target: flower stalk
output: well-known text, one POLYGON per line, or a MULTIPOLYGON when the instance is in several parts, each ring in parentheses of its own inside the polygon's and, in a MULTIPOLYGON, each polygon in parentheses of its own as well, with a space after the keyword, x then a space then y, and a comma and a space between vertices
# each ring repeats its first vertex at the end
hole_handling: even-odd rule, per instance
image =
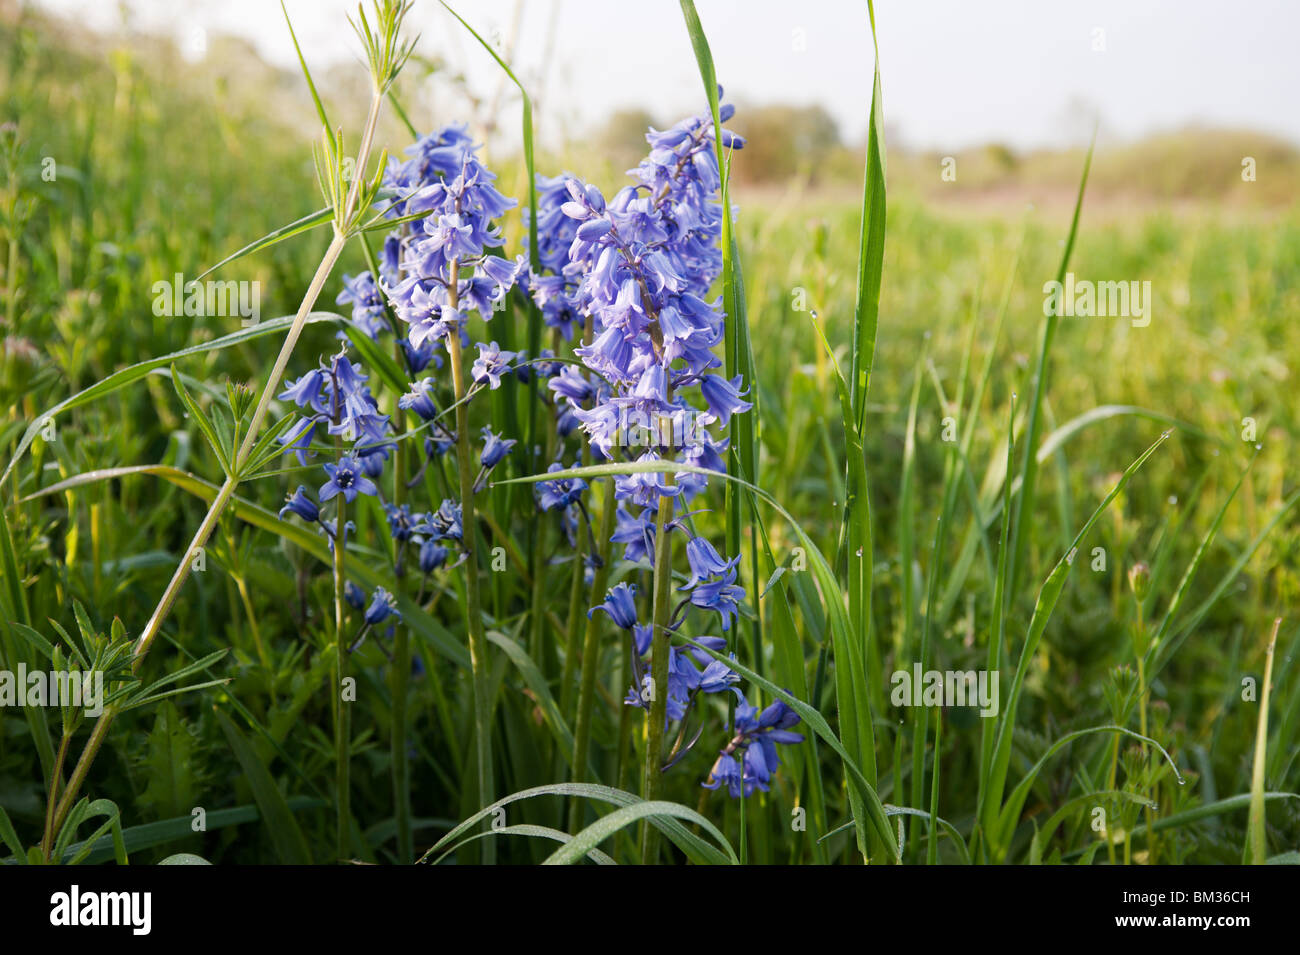
MULTIPOLYGON (((662 770, 661 762, 664 731, 667 717, 670 633, 668 629, 671 598, 670 588, 672 575, 669 518, 673 505, 671 497, 661 496, 656 513, 652 616, 653 620, 651 703, 647 727, 643 798, 648 801, 657 799, 661 788, 662 770)), ((658 853, 657 832, 647 820, 642 827, 642 864, 654 864, 658 853)), ((672 474, 665 474, 664 479, 665 489, 672 484, 672 474)))
MULTIPOLYGON (((491 739, 491 719, 486 644, 483 626, 478 568, 474 490, 475 477, 471 461, 472 452, 469 430, 469 406, 466 400, 467 388, 459 328, 455 328, 446 338, 453 381, 457 426, 457 463, 462 520, 462 545, 466 571, 466 619, 472 675, 472 691, 475 728, 478 791, 480 805, 489 805, 493 799, 491 739)), ((458 263, 453 258, 449 268, 451 279, 448 287, 449 305, 454 312, 458 307, 458 263)), ((496 861, 492 839, 484 839, 482 859, 485 865, 496 861)))

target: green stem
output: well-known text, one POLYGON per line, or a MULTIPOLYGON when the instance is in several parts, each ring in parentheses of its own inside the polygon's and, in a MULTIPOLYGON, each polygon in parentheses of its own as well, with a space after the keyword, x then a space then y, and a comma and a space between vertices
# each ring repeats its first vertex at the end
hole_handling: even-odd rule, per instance
MULTIPOLYGON (((600 622, 596 613, 587 618, 582 655, 581 681, 574 735, 574 755, 572 769, 572 781, 581 782, 585 780, 597 674, 600 622)), ((590 606, 597 606, 602 600, 608 583, 610 558, 610 539, 614 533, 617 504, 615 497, 615 482, 612 477, 603 482, 604 490, 599 537, 597 542, 599 563, 594 571, 590 606)), ((583 802, 574 798, 570 808, 569 831, 577 833, 582 816, 583 802)))
MULTIPOLYGON (((404 624, 399 624, 394 640, 392 674, 392 717, 390 741, 390 757, 396 831, 398 862, 410 865, 415 860, 411 822, 410 774, 407 747, 407 701, 411 664, 410 634, 404 624)), ((393 490, 393 503, 400 507, 405 496, 405 442, 398 440, 394 451, 393 490)), ((393 414, 394 429, 399 434, 404 431, 404 417, 400 408, 395 408, 393 414)), ((395 344, 395 353, 399 363, 404 359, 400 344, 395 344)))
POLYGON ((54 824, 55 808, 62 776, 62 770, 66 757, 71 737, 65 728, 57 755, 51 779, 49 799, 47 803, 47 811, 44 838, 42 846, 44 859, 48 864, 54 840, 54 824))
POLYGON ((582 587, 585 577, 586 536, 579 532, 574 550, 574 563, 570 577, 569 601, 565 629, 565 656, 562 670, 560 694, 561 710, 567 719, 574 719, 574 682, 579 656, 578 633, 582 609, 582 587))
MULTIPOLYGON (((643 798, 648 801, 657 799, 661 788, 662 772, 661 764, 663 739, 667 710, 668 663, 670 637, 667 627, 670 610, 671 560, 671 543, 668 522, 674 499, 661 495, 656 515, 655 557, 654 572, 651 705, 648 719, 643 798)), ((658 848, 657 831, 647 822, 642 824, 642 864, 652 864, 657 860, 658 848)), ((672 474, 665 474, 665 485, 672 484, 672 474)))
POLYGON ((335 670, 334 691, 338 696, 336 703, 335 738, 337 823, 336 832, 337 859, 341 862, 347 860, 350 850, 350 717, 349 708, 341 693, 346 676, 347 648, 344 636, 345 612, 345 549, 346 497, 341 494, 337 496, 336 533, 334 544, 333 567, 335 625, 335 670))
MULTIPOLYGON (((477 555, 477 535, 469 427, 468 403, 464 399, 467 391, 459 329, 454 329, 447 338, 455 399, 457 403, 457 462, 462 513, 462 540, 466 571, 466 616, 471 664, 477 762, 479 806, 488 806, 493 800, 491 737, 491 714, 486 643, 483 627, 477 555)), ((455 277, 458 273, 458 263, 454 260, 450 264, 449 307, 456 310, 458 293, 455 277)), ((495 842, 489 838, 482 840, 482 860, 485 865, 495 862, 495 842)))
POLYGON ((6 308, 8 333, 16 339, 18 335, 17 320, 17 278, 19 243, 17 236, 11 236, 8 242, 8 255, 6 271, 6 308))
MULTIPOLYGON (((1143 737, 1148 737, 1147 702, 1147 692, 1144 661, 1145 653, 1144 624, 1142 612, 1142 601, 1138 599, 1137 604, 1139 639, 1139 646, 1144 648, 1136 654, 1139 686, 1139 712, 1140 732, 1143 737)), ((1154 865, 1156 861, 1156 842, 1153 813, 1149 800, 1144 808, 1148 848, 1148 857, 1147 864, 1154 865)), ((1149 754, 1147 742, 1143 741, 1140 745, 1144 760, 1144 771, 1146 771, 1149 754)))

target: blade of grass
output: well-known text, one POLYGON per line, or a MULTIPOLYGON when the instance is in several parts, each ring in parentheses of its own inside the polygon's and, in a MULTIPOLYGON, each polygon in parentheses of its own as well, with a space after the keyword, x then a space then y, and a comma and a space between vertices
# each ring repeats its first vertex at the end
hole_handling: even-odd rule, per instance
POLYGON ((1145 462, 1167 439, 1172 432, 1166 431, 1141 454, 1123 473, 1116 485, 1100 504, 1076 536, 1070 550, 1060 558, 1040 589, 1038 597, 1014 676, 1011 691, 1002 713, 990 771, 988 790, 984 806, 984 829, 989 841, 991 854, 996 858, 1003 848, 992 840, 1000 830, 999 819, 1002 808, 1002 800, 1011 754, 1011 746, 1019 698, 1032 660, 1061 594, 1073 560, 1073 553, 1088 532, 1145 462))
MULTIPOLYGON (((1021 473, 1021 492, 1016 501, 1008 593, 1015 594, 1027 551, 1031 521, 1036 494, 1039 460, 1036 450, 1041 429, 1049 358, 1060 315, 1053 314, 1047 316, 1043 326, 1033 380, 1033 390, 1029 405, 1021 473)), ((1095 144, 1095 134, 1086 154, 1071 224, 1056 277, 1057 283, 1064 283, 1069 262, 1076 240, 1083 201, 1095 144)))
POLYGON ((1272 632, 1267 646, 1264 675, 1260 697, 1254 753, 1247 842, 1243 852, 1243 863, 1260 865, 1267 862, 1267 847, 1265 827, 1265 806, 1264 799, 1269 717, 1268 712, 1273 672, 1274 653, 1282 618, 1278 617, 1274 621, 1272 632))

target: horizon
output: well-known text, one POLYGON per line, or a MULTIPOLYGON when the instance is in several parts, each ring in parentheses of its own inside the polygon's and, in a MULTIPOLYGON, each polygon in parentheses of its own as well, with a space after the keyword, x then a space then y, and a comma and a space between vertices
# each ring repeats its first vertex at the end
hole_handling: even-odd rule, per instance
MULTIPOLYGON (((1210 0, 1122 2, 1110 0, 1083 9, 1011 0, 992 14, 952 0, 933 0, 925 4, 885 2, 877 12, 878 26, 892 41, 881 60, 890 145, 909 151, 951 153, 996 143, 1020 153, 1085 145, 1096 118, 1100 148, 1194 128, 1250 129, 1300 146, 1300 114, 1289 106, 1289 93, 1300 87, 1300 70, 1286 40, 1300 31, 1300 6, 1260 0, 1230 17, 1216 16, 1210 0)), ((465 18, 508 55, 538 104, 539 135, 546 146, 576 131, 594 129, 617 110, 644 108, 663 121, 697 110, 700 92, 691 49, 679 29, 674 4, 664 4, 664 16, 634 18, 629 9, 582 0, 558 0, 526 7, 506 0, 480 0, 465 18), (611 45, 606 38, 634 31, 638 42, 611 45), (639 93, 647 76, 654 76, 654 94, 639 93)), ((821 104, 834 119, 843 142, 856 143, 865 137, 873 45, 865 5, 839 0, 791 15, 769 0, 740 5, 737 0, 701 3, 700 19, 715 38, 717 72, 730 100, 749 106, 821 104)), ((128 0, 112 6, 85 0, 36 0, 35 6, 103 33, 127 26, 133 31, 170 36, 189 60, 201 60, 215 34, 247 39, 266 62, 297 71, 294 50, 277 3, 236 0, 214 10, 194 1, 128 0)), ((319 69, 357 58, 356 37, 336 27, 354 0, 286 0, 305 57, 319 69)), ((497 82, 495 65, 440 6, 420 4, 411 12, 426 44, 478 89, 497 82)))

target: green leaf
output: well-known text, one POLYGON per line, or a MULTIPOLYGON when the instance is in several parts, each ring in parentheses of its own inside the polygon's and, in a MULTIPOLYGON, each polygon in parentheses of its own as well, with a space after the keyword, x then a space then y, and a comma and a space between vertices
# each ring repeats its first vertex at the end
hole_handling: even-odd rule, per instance
POLYGON ((1010 759, 1017 707, 1030 664, 1061 594, 1072 563, 1075 550, 1088 532, 1145 462, 1161 446, 1172 432, 1166 431, 1154 442, 1124 471, 1116 485, 1095 510, 1074 539, 1070 550, 1060 558, 1040 589, 1039 594, 1014 676, 1011 691, 999 719, 1000 723, 990 769, 987 795, 985 801, 985 830, 991 839, 999 830, 999 816, 1010 759))
MULTIPOLYGON (((1037 775, 1049 759, 1072 741, 1094 733, 1111 732, 1127 736, 1150 745, 1162 755, 1173 769, 1177 779, 1182 783, 1182 777, 1172 757, 1157 741, 1116 725, 1105 725, 1083 729, 1067 734, 1052 744, 1021 781, 1007 800, 999 819, 998 828, 990 833, 990 839, 994 845, 1001 845, 1009 838, 1037 775)), ((995 861, 1000 861, 995 855, 995 861)))
MULTIPOLYGON (((295 316, 282 316, 210 341, 190 346, 172 353, 133 364, 112 374, 80 392, 54 405, 37 415, 33 424, 29 426, 0 478, 1 486, 47 422, 64 412, 97 400, 141 379, 156 369, 169 365, 182 358, 221 350, 259 338, 290 327, 295 316)), ((303 324, 313 324, 321 322, 342 322, 341 316, 331 313, 310 313, 303 324)), ((3 541, 4 535, 0 535, 0 545, 3 541)))
POLYGON ((304 76, 317 111, 320 122, 331 145, 334 146, 334 137, 333 128, 329 121, 322 101, 312 78, 294 31, 283 0, 281 0, 282 11, 304 76))
MULTIPOLYGON (((489 829, 466 838, 444 853, 443 857, 456 849, 483 838, 490 838, 501 835, 519 835, 536 838, 543 838, 565 844, 571 843, 574 837, 567 833, 549 827, 527 824, 518 824, 489 829)), ((616 865, 615 861, 610 856, 598 849, 592 848, 587 851, 586 857, 601 865, 616 865)))
POLYGON ((869 127, 864 179, 857 277, 851 375, 855 429, 860 435, 866 431, 866 401, 875 352, 886 227, 886 199, 884 129, 877 31, 873 3, 868 0, 868 13, 873 36, 874 67, 871 106, 871 122, 869 127))
MULTIPOLYGON (((469 666, 468 650, 409 595, 400 592, 394 580, 376 571, 374 562, 351 559, 346 565, 348 577, 370 590, 381 585, 396 596, 404 621, 425 636, 433 647, 447 659, 468 670, 469 666)), ((217 486, 191 474, 166 465, 139 465, 86 472, 42 489, 23 500, 30 500, 76 487, 131 475, 151 475, 160 477, 211 504, 220 490, 217 486)), ((234 494, 228 506, 237 518, 289 541, 326 565, 332 564, 332 558, 325 538, 299 525, 281 520, 275 513, 234 494)))
POLYGON ((602 842, 622 829, 643 819, 654 820, 666 817, 684 819, 692 822, 707 832, 724 847, 735 863, 734 853, 721 832, 707 819, 697 812, 677 803, 657 800, 644 801, 618 809, 586 827, 544 861, 543 865, 567 865, 579 861, 602 842))
POLYGON ((267 767, 233 721, 219 708, 214 707, 214 712, 245 777, 249 784, 278 856, 283 864, 304 865, 311 863, 311 855, 304 837, 283 795, 267 767))
POLYGON ((201 430, 217 458, 223 472, 227 476, 231 476, 233 450, 219 435, 215 426, 191 396, 182 381, 173 363, 170 369, 173 386, 185 407, 189 417, 201 430))
POLYGON ((1243 862, 1249 864, 1264 864, 1267 860, 1265 805, 1264 799, 1269 717, 1268 712, 1273 674, 1274 654, 1282 617, 1277 617, 1274 622, 1271 636, 1267 646, 1265 667, 1260 698, 1253 761, 1250 805, 1247 830, 1248 839, 1243 852, 1243 862))
POLYGON ((332 221, 334 211, 332 207, 325 207, 277 229, 248 244, 207 269, 192 281, 200 281, 230 263, 246 256, 270 247, 280 242, 311 230, 332 221))
MULTIPOLYGON (((131 827, 123 830, 123 844, 128 852, 135 853, 193 836, 193 816, 186 815, 131 827)), ((252 804, 206 812, 206 831, 211 832, 228 827, 257 821, 261 818, 256 806, 252 804)), ((89 844, 91 850, 83 861, 89 864, 104 862, 113 857, 113 845, 111 837, 105 836, 92 843, 86 842, 77 843, 70 847, 74 852, 89 844)), ((294 812, 325 807, 328 803, 323 799, 299 796, 288 799, 289 808, 294 812)))
MULTIPOLYGON (((461 835, 472 830, 480 822, 513 802, 546 795, 583 797, 624 807, 643 802, 638 796, 607 786, 578 783, 561 783, 536 787, 511 794, 484 808, 459 824, 427 851, 420 861, 425 861, 432 855, 455 843, 461 835)), ((730 846, 723 841, 724 852, 707 843, 669 815, 654 815, 648 820, 685 853, 690 860, 699 864, 734 864, 738 861, 730 846)))
MULTIPOLYGON (((1013 535, 1009 577, 1009 591, 1014 594, 1023 568, 1033 514, 1036 493, 1039 459, 1035 453, 1041 429, 1049 358, 1060 315, 1047 315, 1043 327, 1033 380, 1033 393, 1029 406, 1021 473, 1022 483, 1013 518, 1013 535)), ((1057 283, 1063 283, 1076 239, 1083 201, 1095 144, 1095 133, 1085 158, 1070 229, 1066 240, 1056 278, 1057 283)))
POLYGON ((509 636, 496 631, 487 631, 486 638, 501 648, 516 668, 533 694, 547 724, 556 740, 566 764, 571 764, 574 742, 572 734, 552 695, 546 679, 532 658, 520 644, 509 636))
POLYGON ((27 859, 20 841, 9 817, 4 808, 0 806, 0 839, 10 851, 14 859, 20 864, 27 864, 27 859))

